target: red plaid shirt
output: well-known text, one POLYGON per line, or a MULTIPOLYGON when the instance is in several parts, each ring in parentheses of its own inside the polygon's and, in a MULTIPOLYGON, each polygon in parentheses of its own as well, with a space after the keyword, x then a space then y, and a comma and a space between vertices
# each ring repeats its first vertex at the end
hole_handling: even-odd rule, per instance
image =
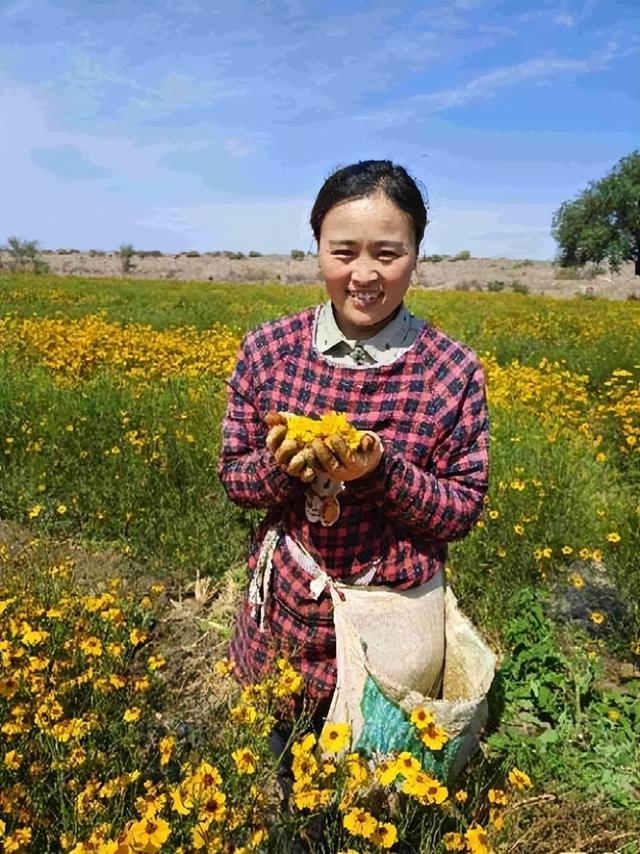
MULTIPOLYGON (((467 534, 480 514, 488 484, 488 418, 483 370, 474 352, 427 323, 411 348, 392 364, 353 369, 329 363, 314 347, 314 308, 262 325, 245 336, 232 377, 224 421, 219 473, 229 498, 240 505, 268 509, 250 550, 248 569, 254 572, 263 537, 270 526, 277 524, 307 549, 333 579, 345 579, 365 571, 376 560, 381 561, 371 584, 405 588, 421 585, 445 566, 447 543, 467 534), (386 448, 380 465, 369 475, 348 483, 339 496, 341 516, 330 528, 306 520, 303 483, 280 470, 266 446, 264 416, 273 409, 311 416, 334 410, 342 412, 359 428, 378 432, 386 448)), ((288 552, 283 535, 273 555, 272 591, 268 603, 265 631, 261 631, 247 601, 241 606, 230 651, 241 680, 257 680, 271 671, 275 654, 287 654, 304 676, 310 697, 328 698, 335 687, 335 638, 330 595, 325 591, 316 601, 309 590, 310 578, 288 552)))

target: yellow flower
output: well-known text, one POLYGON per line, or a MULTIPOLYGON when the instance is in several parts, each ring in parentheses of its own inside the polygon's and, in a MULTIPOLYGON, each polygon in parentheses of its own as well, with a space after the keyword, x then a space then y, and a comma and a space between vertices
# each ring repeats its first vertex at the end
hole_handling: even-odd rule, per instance
POLYGON ((410 753, 406 751, 402 751, 397 757, 395 761, 395 766, 398 773, 406 777, 416 772, 420 771, 421 767, 417 759, 410 753))
POLYGON ((12 770, 18 770, 22 762, 23 756, 15 750, 9 750, 5 755, 4 759, 4 763, 6 767, 12 770))
POLYGON ((28 846, 32 838, 32 831, 30 827, 17 828, 11 835, 5 837, 3 841, 3 852, 19 852, 28 846))
POLYGON ((369 778, 369 770, 366 762, 357 752, 352 752, 346 756, 346 765, 349 776, 348 785, 353 786, 360 786, 366 783, 369 778))
POLYGON ((465 837, 470 854, 490 854, 490 849, 488 845, 488 838, 485 831, 481 826, 475 824, 466 830, 465 837))
POLYGON ((59 504, 56 509, 56 512, 60 515, 64 515, 67 511, 67 506, 63 504, 59 504))
POLYGON ((153 818, 144 818, 137 822, 133 822, 128 830, 127 836, 127 840, 135 850, 145 852, 145 854, 150 854, 160 850, 170 835, 171 832, 169 824, 163 819, 155 815, 153 818))
POLYGON ((525 772, 520 770, 516 767, 513 767, 509 773, 508 778, 509 782, 518 790, 521 791, 530 788, 532 784, 530 778, 525 772))
POLYGON ((37 518, 41 513, 44 508, 43 505, 37 504, 30 508, 27 512, 28 518, 33 519, 37 518))
POLYGON ((141 644, 145 642, 148 638, 148 633, 145 631, 137 628, 133 628, 130 632, 129 637, 130 642, 132 646, 136 646, 141 644))
POLYGON ((579 572, 574 571, 569 575, 568 579, 571 584, 577 589, 584 587, 585 582, 583 577, 579 572))
POLYGON ((468 795, 467 790, 461 789, 455 792, 454 798, 457 803, 463 804, 468 800, 468 795))
POLYGON ((491 804, 499 805, 503 806, 507 804, 507 797, 505 792, 501 789, 490 789, 488 793, 488 799, 491 804))
POLYGON ((231 753, 232 757, 240 774, 251 774, 256 773, 258 758, 250 748, 238 748, 231 753))
POLYGON ((291 666, 282 667, 273 691, 277 697, 283 697, 298 693, 303 689, 304 684, 302 676, 291 666))
POLYGON ((165 658, 161 655, 152 655, 148 658, 147 665, 148 669, 152 672, 163 667, 166 663, 165 658))
POLYGON ((501 830, 504 826, 504 814, 502 808, 498 806, 491 806, 489 812, 489 820, 492 826, 496 828, 497 830, 501 830))
POLYGON ((433 714, 423 706, 417 706, 412 710, 410 718, 411 722, 419 729, 421 730, 434 722, 433 714))
POLYGON ((320 748, 325 752, 332 753, 339 753, 347 744, 351 735, 351 726, 347 723, 326 723, 323 728, 319 741, 320 748))
POLYGON ((294 756, 292 762, 292 772, 296 780, 301 781, 309 782, 317 771, 318 765, 316 758, 310 752, 301 752, 294 756))
POLYGON ((524 533, 524 527, 520 524, 515 524, 513 527, 514 532, 519 536, 522 536, 524 533))
POLYGON ((103 648, 101 640, 97 637, 91 636, 86 638, 80 642, 80 648, 86 656, 98 657, 102 655, 103 648))
POLYGON ((235 665, 234 661, 228 658, 224 658, 215 662, 213 666, 213 671, 216 676, 223 678, 231 674, 235 665))
POLYGON ((441 785, 439 781, 422 771, 418 771, 406 778, 402 786, 402 791, 414 798, 424 805, 439 804, 444 802, 448 796, 448 790, 445 786, 441 785))
POLYGON ((207 794, 205 800, 199 804, 198 820, 202 822, 208 823, 212 821, 220 822, 224 819, 226 812, 226 795, 222 792, 218 790, 210 790, 207 794))
POLYGON ((307 733, 302 739, 293 743, 291 751, 294 756, 298 756, 310 752, 316 744, 316 736, 312 733, 307 733))
POLYGON ((369 839, 377 829, 378 823, 374 817, 368 811, 358 808, 351 808, 343 818, 343 825, 353 836, 360 836, 369 839))
POLYGON ((294 794, 294 804, 299 810, 308 809, 314 811, 318 810, 321 806, 326 806, 329 802, 333 793, 331 789, 322 789, 312 786, 307 778, 296 781, 293 786, 294 794))
POLYGON ((141 709, 138 707, 133 707, 126 709, 123 715, 123 720, 128 723, 134 722, 138 721, 141 715, 141 709))
POLYGON ((494 520, 498 518, 499 518, 499 511, 495 510, 490 510, 488 516, 489 514, 490 519, 494 520))
POLYGON ((23 631, 21 638, 22 643, 28 646, 36 646, 46 640, 50 636, 49 632, 42 630, 33 630, 26 622, 23 626, 23 631))
POLYGON ((243 703, 230 709, 230 717, 235 723, 249 725, 253 724, 256 720, 258 715, 257 711, 254 706, 247 703, 243 703))
POLYGON ((372 843, 377 846, 383 848, 391 848, 395 843, 397 839, 397 827, 391 823, 385 822, 379 822, 374 831, 369 838, 372 843))
POLYGON ((590 611, 590 617, 593 623, 597 625, 601 625, 605 620, 605 615, 600 611, 590 611))
POLYGON ((607 541, 612 543, 616 543, 620 542, 621 538, 620 534, 616 532, 611 532, 607 534, 607 541))
POLYGON ((387 786, 394 782, 399 773, 396 762, 388 759, 383 759, 377 764, 375 771, 375 775, 382 786, 387 786))
POLYGON ((561 551, 563 555, 567 556, 573 553, 573 548, 570 546, 566 545, 562 547, 561 551))
POLYGON ((446 851, 461 852, 466 851, 466 843, 464 838, 460 833, 454 832, 444 834, 443 841, 446 851))
POLYGON ((432 722, 421 730, 421 741, 431 750, 436 751, 442 749, 449 739, 449 737, 445 730, 434 722, 432 722))
POLYGON ((134 687, 136 691, 142 693, 147 690, 148 690, 150 686, 150 682, 148 676, 142 676, 134 679, 134 687))
POLYGON ((159 744, 160 758, 160 762, 161 766, 168 764, 174 751, 176 740, 174 736, 166 736, 161 739, 159 744))

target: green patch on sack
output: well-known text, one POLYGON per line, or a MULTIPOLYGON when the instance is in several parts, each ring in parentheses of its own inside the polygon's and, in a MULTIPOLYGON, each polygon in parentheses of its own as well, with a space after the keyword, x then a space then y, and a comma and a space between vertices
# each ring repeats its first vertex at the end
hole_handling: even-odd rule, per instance
POLYGON ((424 770, 440 779, 446 779, 454 761, 463 737, 463 732, 452 738, 438 751, 432 751, 423 744, 416 728, 407 717, 405 712, 384 694, 374 679, 369 675, 366 680, 361 701, 364 725, 355 749, 369 755, 379 753, 386 754, 407 751, 419 761, 424 770))

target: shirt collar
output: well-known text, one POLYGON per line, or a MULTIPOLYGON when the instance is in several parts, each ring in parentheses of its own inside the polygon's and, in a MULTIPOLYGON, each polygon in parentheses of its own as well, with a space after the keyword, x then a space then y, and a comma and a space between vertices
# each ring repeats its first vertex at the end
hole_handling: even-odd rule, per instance
POLYGON ((321 353, 325 353, 341 342, 346 343, 351 349, 358 344, 361 348, 375 356, 376 351, 381 351, 400 346, 404 340, 411 322, 411 315, 403 302, 397 315, 379 332, 370 338, 358 342, 352 339, 347 339, 337 325, 334 315, 331 301, 327 300, 321 308, 317 330, 317 345, 321 353))

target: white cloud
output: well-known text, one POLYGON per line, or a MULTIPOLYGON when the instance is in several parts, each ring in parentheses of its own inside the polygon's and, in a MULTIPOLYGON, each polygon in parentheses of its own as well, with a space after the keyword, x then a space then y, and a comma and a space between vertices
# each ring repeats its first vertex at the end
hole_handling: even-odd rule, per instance
POLYGON ((453 254, 466 248, 476 257, 494 257, 499 253, 501 257, 520 258, 524 257, 541 260, 553 258, 556 245, 550 235, 550 225, 554 206, 545 204, 515 204, 478 201, 450 203, 443 199, 441 204, 431 206, 429 223, 426 230, 423 251, 427 254, 453 254))
POLYGON ((416 106, 437 111, 466 104, 473 101, 494 96, 498 90, 514 86, 527 81, 543 81, 565 74, 582 74, 605 68, 616 53, 618 45, 612 41, 601 51, 586 59, 577 59, 546 57, 532 59, 493 70, 469 81, 462 86, 417 96, 409 102, 416 106))
POLYGON ((246 252, 253 250, 269 253, 273 252, 286 254, 293 248, 312 250, 313 235, 307 221, 314 200, 305 197, 260 199, 190 206, 156 207, 151 214, 139 220, 138 225, 174 232, 180 236, 180 242, 201 249, 226 249, 246 252))

